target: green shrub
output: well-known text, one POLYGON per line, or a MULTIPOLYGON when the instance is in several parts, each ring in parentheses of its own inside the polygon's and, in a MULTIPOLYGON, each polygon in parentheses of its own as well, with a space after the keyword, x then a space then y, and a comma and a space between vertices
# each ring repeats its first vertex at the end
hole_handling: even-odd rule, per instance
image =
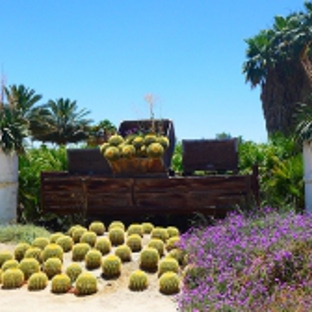
POLYGON ((102 272, 104 277, 107 278, 113 278, 117 277, 121 274, 121 270, 122 264, 120 258, 117 256, 112 254, 105 257, 102 262, 102 272))
POLYGON ((51 285, 51 289, 52 293, 59 294, 67 293, 70 290, 71 286, 71 281, 69 277, 65 274, 57 274, 52 278, 51 285))
POLYGON ((26 258, 22 259, 19 265, 19 269, 23 271, 25 280, 28 280, 32 274, 36 273, 40 271, 40 263, 34 258, 26 258))
POLYGON ((102 253, 99 251, 95 249, 92 249, 88 251, 85 257, 85 264, 87 269, 89 270, 96 269, 100 267, 101 267, 102 257, 102 253))
POLYGON ((133 291, 141 291, 145 290, 148 286, 148 277, 146 273, 144 271, 140 270, 135 270, 137 271, 132 272, 129 279, 129 289, 133 291))
POLYGON ((159 257, 159 253, 158 252, 155 248, 150 247, 146 247, 141 251, 140 256, 140 267, 143 271, 144 270, 151 272, 156 272, 158 268, 159 257))
POLYGON ((169 295, 175 294, 179 293, 180 289, 180 279, 177 273, 171 272, 165 272, 159 279, 159 291, 164 294, 169 295))
POLYGON ((142 239, 140 235, 138 234, 131 234, 131 235, 127 237, 126 241, 126 245, 129 246, 132 252, 137 252, 141 251, 142 247, 142 239))
POLYGON ((108 235, 112 245, 115 246, 121 245, 124 244, 125 240, 125 234, 123 229, 119 227, 114 227, 110 229, 108 235))
POLYGON ((115 255, 119 257, 122 262, 127 262, 131 261, 132 255, 132 253, 130 247, 126 245, 120 245, 116 247, 115 251, 115 255))
POLYGON ((99 236, 104 234, 105 230, 105 226, 103 222, 97 221, 92 222, 89 226, 89 231, 91 231, 95 233, 99 236))
POLYGON ((85 243, 78 243, 74 245, 72 251, 72 260, 75 261, 84 261, 85 257, 87 253, 91 248, 89 244, 85 243))
POLYGON ((48 283, 48 279, 47 275, 43 272, 38 272, 32 274, 29 279, 27 285, 29 291, 37 291, 45 289, 48 283))
POLYGON ((56 240, 56 244, 60 246, 63 250, 65 253, 71 251, 74 244, 72 237, 65 235, 63 235, 56 240))
POLYGON ((45 272, 49 279, 53 278, 54 276, 61 273, 62 271, 62 262, 59 258, 55 257, 51 257, 46 260, 43 265, 43 268, 44 274, 45 272))
POLYGON ((24 275, 22 271, 19 269, 15 268, 13 269, 9 269, 4 272, 2 272, 2 288, 5 289, 11 289, 20 288, 24 283, 24 275))
POLYGON ((20 261, 24 258, 26 250, 30 248, 30 245, 27 243, 20 243, 16 245, 14 251, 14 256, 16 260, 20 261))
POLYGON ((97 281, 96 277, 92 274, 88 272, 83 272, 85 273, 81 273, 78 277, 75 284, 75 293, 79 296, 90 295, 96 293, 97 291, 98 286, 97 285, 97 281))
POLYGON ((68 275, 72 283, 74 283, 79 275, 83 272, 82 268, 79 264, 75 263, 71 263, 66 269, 65 273, 68 275))
POLYGON ((109 253, 110 252, 112 247, 111 244, 110 240, 106 237, 100 237, 102 238, 98 238, 95 244, 95 249, 99 250, 102 254, 103 255, 105 255, 109 253))
POLYGON ((62 247, 55 243, 50 243, 43 249, 41 257, 42 257, 42 261, 45 262, 47 259, 56 257, 63 261, 63 255, 64 253, 62 247))

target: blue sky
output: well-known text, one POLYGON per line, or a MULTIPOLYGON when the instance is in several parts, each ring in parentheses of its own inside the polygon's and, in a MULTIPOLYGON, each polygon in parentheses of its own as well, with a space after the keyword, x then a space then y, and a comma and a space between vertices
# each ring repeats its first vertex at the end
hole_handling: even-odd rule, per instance
POLYGON ((303 0, 241 0, 237 1, 179 0, 126 0, 122 1, 88 0, 0 0, 0 26, 1 32, 0 63, 7 85, 22 84, 43 95, 42 104, 50 99, 67 98, 77 101, 79 108, 85 108, 91 111, 90 117, 96 122, 107 118, 117 126, 123 120, 149 118, 149 108, 144 96, 150 92, 156 97, 154 111, 156 118, 168 118, 173 120, 178 140, 189 139, 214 138, 216 134, 224 132, 257 142, 265 142, 267 137, 261 105, 259 88, 251 90, 241 71, 247 46, 244 39, 254 36, 262 29, 271 27, 275 15, 285 15, 303 9, 303 0))

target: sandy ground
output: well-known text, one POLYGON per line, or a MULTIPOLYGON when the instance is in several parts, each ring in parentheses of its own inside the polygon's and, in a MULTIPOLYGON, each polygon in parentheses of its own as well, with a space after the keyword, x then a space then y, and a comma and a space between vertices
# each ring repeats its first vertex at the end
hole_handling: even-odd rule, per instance
MULTIPOLYGON (((133 292, 128 289, 128 280, 130 273, 138 268, 138 253, 133 253, 133 260, 123 265, 121 276, 115 280, 104 280, 101 276, 101 269, 91 271, 98 277, 98 292, 90 296, 78 297, 72 293, 57 295, 50 292, 50 283, 47 288, 43 290, 35 292, 29 292, 26 285, 19 289, 9 290, 0 289, 0 312, 33 312, 41 310, 45 312, 85 312, 90 311, 95 312, 99 311, 104 312, 143 312, 150 311, 173 312, 178 311, 175 296, 167 296, 160 293, 158 289, 157 274, 149 274, 149 285, 148 289, 142 292, 133 292)), ((71 254, 67 252, 64 256, 64 269, 71 261, 71 254)), ((14 245, 0 244, 0 250, 14 250, 14 245)))

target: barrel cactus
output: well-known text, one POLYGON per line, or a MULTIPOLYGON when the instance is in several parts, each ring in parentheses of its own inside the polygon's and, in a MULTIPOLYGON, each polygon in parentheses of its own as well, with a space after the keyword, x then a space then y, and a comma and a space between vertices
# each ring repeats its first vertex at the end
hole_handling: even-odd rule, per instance
POLYGON ((31 247, 27 249, 25 253, 24 258, 32 258, 36 259, 40 264, 42 262, 41 253, 42 255, 42 250, 38 247, 31 247))
POLYGON ((166 241, 169 237, 166 229, 162 227, 156 227, 152 230, 151 234, 151 238, 158 238, 162 240, 164 241, 162 242, 166 242, 166 241))
POLYGON ((29 279, 27 285, 29 291, 37 291, 45 289, 48 283, 48 279, 47 275, 43 272, 38 272, 33 274, 32 274, 29 279))
POLYGON ((175 237, 180 235, 180 232, 178 228, 174 226, 168 226, 166 229, 168 234, 168 238, 175 237))
POLYGON ((140 268, 143 270, 150 272, 156 272, 158 268, 159 257, 159 253, 158 252, 155 248, 150 247, 146 247, 141 251, 140 256, 140 268))
POLYGON ((74 229, 72 233, 72 237, 74 241, 74 243, 79 243, 82 236, 87 230, 86 228, 80 226, 75 229, 74 229))
POLYGON ((100 147, 100 153, 104 156, 106 149, 111 146, 108 142, 104 142, 100 147))
POLYGON ((112 161, 116 160, 120 158, 120 151, 118 147, 114 146, 109 146, 111 147, 108 147, 105 151, 104 155, 107 160, 112 161))
POLYGON ((28 280, 32 274, 36 273, 40 271, 40 263, 34 258, 26 258, 22 259, 19 265, 19 269, 23 271, 25 280, 28 280))
POLYGON ((138 135, 134 137, 131 142, 133 145, 137 150, 141 148, 144 144, 144 138, 142 136, 138 135))
POLYGON ((30 248, 30 244, 26 243, 20 243, 18 244, 17 244, 14 250, 14 258, 19 261, 20 261, 24 258, 26 250, 30 248))
POLYGON ((169 139, 168 138, 168 137, 162 135, 157 137, 157 142, 161 144, 164 149, 167 149, 169 147, 170 143, 169 139))
POLYGON ((63 236, 65 234, 61 232, 54 232, 56 233, 52 233, 50 236, 50 243, 56 243, 57 239, 63 236))
POLYGON ((3 264, 3 263, 7 261, 7 260, 11 260, 15 258, 14 257, 13 254, 9 251, 3 250, 5 251, 0 251, 0 268, 3 264))
POLYGON ((81 266, 77 263, 73 263, 69 264, 65 271, 65 272, 69 277, 72 283, 74 283, 79 275, 83 272, 83 270, 81 266))
POLYGON ((61 273, 62 271, 62 262, 59 258, 55 257, 51 257, 53 258, 49 258, 44 262, 43 267, 43 271, 45 272, 49 279, 53 278, 56 275, 61 273))
POLYGON ((132 224, 128 227, 127 232, 128 236, 132 235, 133 234, 137 234, 141 236, 143 236, 144 232, 143 234, 143 229, 141 224, 132 224))
POLYGON ((65 274, 61 273, 62 274, 58 274, 53 277, 51 283, 51 292, 57 294, 61 294, 66 293, 70 290, 71 286, 71 281, 69 277, 65 274))
POLYGON ((89 244, 85 243, 78 243, 74 245, 72 251, 72 260, 75 261, 83 261, 85 258, 85 256, 87 253, 91 248, 89 244))
POLYGON ((157 141, 157 136, 154 134, 148 133, 150 134, 146 134, 144 137, 144 144, 148 146, 151 144, 156 143, 157 141))
POLYGON ((7 270, 7 269, 14 268, 18 268, 19 264, 19 263, 16 259, 13 259, 5 261, 1 267, 1 269, 3 272, 7 270))
POLYGON ((150 247, 155 248, 158 252, 160 257, 162 257, 164 254, 165 246, 164 242, 160 239, 156 238, 152 238, 148 243, 147 246, 150 247))
POLYGON ((73 237, 73 233, 76 229, 80 228, 84 228, 86 231, 86 227, 85 229, 82 225, 76 224, 77 225, 73 225, 67 230, 66 234, 72 237, 73 237))
POLYGON ((164 294, 169 295, 175 294, 179 293, 180 289, 180 279, 177 273, 173 272, 165 272, 159 279, 159 291, 164 294))
POLYGON ((144 234, 150 234, 154 228, 154 225, 150 222, 143 222, 142 225, 142 229, 144 234))
POLYGON ((112 247, 111 244, 110 240, 106 237, 102 237, 98 238, 95 244, 94 248, 98 250, 104 255, 108 254, 111 250, 112 247))
POLYGON ((132 257, 132 253, 130 247, 124 244, 125 245, 119 245, 115 250, 115 255, 119 257, 122 262, 127 262, 131 261, 132 257))
POLYGON ((100 267, 101 267, 102 257, 102 253, 99 251, 95 249, 92 249, 88 251, 85 257, 85 264, 87 269, 90 270, 96 269, 100 267))
POLYGON ((140 235, 138 234, 133 234, 129 236, 128 236, 126 240, 126 245, 129 246, 132 252, 137 252, 141 251, 142 247, 142 239, 140 235))
POLYGON ((3 273, 2 269, 0 269, 0 285, 2 282, 2 273, 3 273))
POLYGON ((120 135, 119 134, 115 134, 113 135, 108 139, 108 143, 113 146, 117 146, 124 142, 124 138, 120 135))
POLYGON ((92 274, 88 272, 82 272, 78 277, 75 284, 75 293, 79 296, 90 295, 96 293, 98 288, 97 284, 97 280, 95 276, 92 274))
POLYGON ((38 237, 34 239, 31 245, 34 247, 37 247, 41 249, 42 251, 50 242, 50 240, 48 238, 44 237, 38 237))
POLYGON ((63 235, 56 240, 56 244, 60 246, 63 250, 64 253, 71 251, 72 248, 74 244, 73 238, 67 235, 63 235))
POLYGON ((160 143, 154 142, 156 143, 152 143, 149 145, 148 146, 146 152, 147 150, 147 156, 151 158, 158 158, 162 157, 164 153, 164 149, 162 145, 160 143))
POLYGON ((179 265, 185 265, 187 261, 186 260, 186 252, 182 250, 179 248, 173 248, 175 249, 171 249, 166 256, 174 258, 178 261, 179 265))
POLYGON ((24 275, 23 273, 20 269, 16 268, 12 268, 14 269, 9 269, 4 272, 2 272, 2 288, 5 289, 11 289, 20 288, 24 283, 24 275))
POLYGON ((80 239, 80 243, 85 243, 89 244, 92 247, 94 247, 95 244, 97 239, 97 234, 92 231, 87 231, 83 233, 80 239))
POLYGON ((125 233, 123 229, 119 227, 114 227, 109 230, 108 236, 110 240, 112 245, 115 246, 121 245, 124 244, 125 240, 125 233))
POLYGON ((177 244, 178 244, 180 239, 179 236, 175 236, 171 237, 167 240, 166 245, 166 249, 168 252, 173 249, 177 248, 177 244))
POLYGON ((162 276, 164 273, 168 272, 172 272, 179 273, 179 264, 177 260, 171 257, 166 257, 162 259, 161 259, 158 266, 158 276, 162 276))
POLYGON ((108 278, 113 278, 118 277, 121 273, 122 262, 118 256, 112 254, 105 257, 102 262, 102 272, 104 277, 110 279, 108 278))
POLYGON ((146 273, 144 271, 140 270, 136 270, 131 273, 129 280, 129 289, 133 291, 141 291, 145 290, 148 286, 148 277, 146 273))
POLYGON ((135 157, 136 153, 136 147, 135 149, 134 145, 130 144, 125 144, 122 148, 121 155, 122 153, 122 157, 130 159, 134 157, 135 157))
POLYGON ((92 222, 89 226, 89 231, 91 231, 95 233, 99 236, 104 234, 105 230, 105 226, 103 222, 99 221, 96 221, 92 222))
POLYGON ((119 221, 113 221, 109 224, 108 231, 109 231, 113 228, 118 227, 125 231, 125 226, 123 222, 119 221))
POLYGON ((50 243, 43 249, 41 257, 42 257, 42 260, 44 263, 47 259, 56 257, 63 261, 63 256, 64 252, 62 248, 62 247, 55 243, 50 243))

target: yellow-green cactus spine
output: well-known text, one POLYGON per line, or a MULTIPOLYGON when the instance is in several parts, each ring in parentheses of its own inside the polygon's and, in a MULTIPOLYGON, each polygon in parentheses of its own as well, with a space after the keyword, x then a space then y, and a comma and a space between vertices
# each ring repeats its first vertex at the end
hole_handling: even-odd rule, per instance
POLYGON ((118 277, 121 273, 122 262, 118 256, 112 254, 105 257, 102 262, 102 272, 104 277, 110 279, 108 278, 113 278, 118 277))
POLYGON ((41 257, 42 257, 42 260, 44 263, 47 259, 56 257, 63 261, 63 256, 64 252, 62 248, 62 247, 55 243, 50 243, 43 249, 41 257))
POLYGON ((26 258, 22 259, 19 265, 19 269, 23 271, 25 280, 28 280, 32 274, 36 273, 40 271, 40 263, 34 258, 26 258))
POLYGON ((104 223, 100 221, 96 221, 92 222, 89 226, 89 231, 91 231, 95 233, 95 234, 99 236, 104 234, 105 230, 106 230, 105 227, 104 223))
POLYGON ((20 261, 24 258, 26 250, 30 248, 30 244, 26 243, 20 243, 18 244, 17 244, 14 250, 14 258, 19 261, 20 261))
POLYGON ((89 244, 85 243, 78 243, 74 245, 72 251, 72 260, 75 261, 84 261, 85 257, 85 256, 87 253, 91 248, 89 244))
POLYGON ((0 251, 0 268, 3 264, 3 263, 7 261, 7 260, 11 260, 15 258, 14 257, 13 255, 10 251, 6 251, 6 250, 4 251, 0 251))
POLYGON ((95 244, 97 239, 97 234, 92 231, 88 231, 84 232, 80 239, 80 243, 86 243, 90 245, 92 247, 94 247, 95 244))
POLYGON ((169 272, 179 273, 179 264, 177 260, 171 257, 166 257, 162 259, 161 259, 159 263, 158 270, 158 276, 162 276, 164 273, 169 272))
POLYGON ((74 244, 72 237, 65 235, 63 235, 56 240, 56 244, 60 246, 63 250, 65 253, 71 251, 74 244))
POLYGON ((133 291, 142 291, 148 288, 148 277, 146 273, 144 271, 140 270, 135 270, 137 271, 132 272, 129 279, 129 289, 133 291))
POLYGON ((142 225, 143 233, 146 234, 150 234, 154 228, 154 225, 152 223, 148 222, 143 222, 142 225))
POLYGON ((125 230, 125 226, 123 222, 119 221, 115 220, 117 221, 112 221, 109 226, 108 229, 109 232, 112 228, 118 227, 122 229, 124 232, 125 230))
POLYGON ((50 239, 49 239, 45 237, 38 237, 34 239, 31 245, 33 246, 31 247, 37 247, 41 249, 42 250, 50 243, 50 239))
POLYGON ((72 263, 66 268, 65 272, 69 277, 72 283, 74 283, 79 275, 83 272, 82 267, 77 263, 72 263))
POLYGON ((87 269, 90 270, 96 269, 101 267, 102 259, 102 253, 99 251, 95 249, 91 249, 93 250, 88 251, 85 257, 85 264, 87 269))
POLYGON ((31 247, 27 249, 25 253, 24 258, 31 258, 35 259, 40 263, 42 262, 41 253, 42 255, 42 250, 38 247, 31 247))
POLYGON ((104 255, 108 254, 111 250, 112 247, 111 244, 110 240, 106 237, 102 237, 98 238, 95 244, 95 249, 99 250, 102 254, 103 255, 104 255))
POLYGON ((53 278, 56 275, 61 273, 62 271, 62 262, 59 258, 55 257, 51 257, 53 258, 49 258, 44 262, 43 267, 43 271, 45 272, 49 279, 53 278))
POLYGON ((19 263, 16 259, 13 259, 5 261, 1 267, 1 269, 3 272, 7 270, 7 269, 14 268, 18 268, 19 264, 19 263))
POLYGON ((168 252, 173 249, 177 248, 178 244, 180 239, 179 236, 174 236, 172 237, 171 237, 167 240, 166 245, 166 249, 168 252))
POLYGON ((179 293, 180 289, 180 279, 177 273, 171 272, 165 272, 159 279, 159 291, 164 294, 169 295, 175 294, 179 293))
POLYGON ((78 277, 75 284, 75 293, 79 296, 91 295, 97 292, 98 287, 97 285, 97 281, 96 277, 92 274, 88 272, 82 272, 78 277))
POLYGON ((129 246, 132 252, 137 252, 141 251, 142 247, 142 239, 140 235, 138 234, 133 234, 129 236, 128 236, 126 240, 126 245, 129 246))
POLYGON ((132 253, 130 247, 126 245, 119 245, 115 250, 115 255, 119 257, 122 262, 127 262, 131 261, 132 257, 132 253))
POLYGON ((24 283, 24 274, 21 270, 17 268, 12 268, 14 269, 9 269, 2 273, 2 288, 5 289, 11 289, 20 288, 24 283))
POLYGON ((163 241, 161 239, 157 238, 153 238, 149 241, 147 246, 150 247, 155 248, 158 252, 160 257, 162 257, 164 255, 165 245, 163 241))
POLYGON ((39 272, 32 274, 29 279, 27 285, 28 290, 31 291, 37 291, 45 289, 48 283, 48 279, 47 275, 43 272, 39 272))
POLYGON ((124 244, 125 240, 125 233, 123 229, 119 227, 114 227, 109 230, 108 236, 110 240, 112 245, 115 246, 121 245, 124 244))
POLYGON ((128 236, 129 236, 133 234, 137 234, 141 236, 142 237, 144 233, 143 234, 143 229, 141 224, 132 224, 128 227, 127 232, 128 236))
POLYGON ((166 242, 169 237, 166 229, 162 227, 156 227, 152 230, 151 234, 151 238, 158 238, 162 240, 164 241, 162 242, 166 242))
POLYGON ((61 274, 58 274, 53 277, 51 283, 51 292, 57 294, 61 294, 66 293, 70 290, 71 286, 71 281, 69 277, 65 274, 61 274))
POLYGON ((158 252, 155 248, 150 247, 146 247, 141 251, 140 256, 140 268, 143 270, 150 272, 156 272, 158 268, 159 257, 159 253, 158 252))

